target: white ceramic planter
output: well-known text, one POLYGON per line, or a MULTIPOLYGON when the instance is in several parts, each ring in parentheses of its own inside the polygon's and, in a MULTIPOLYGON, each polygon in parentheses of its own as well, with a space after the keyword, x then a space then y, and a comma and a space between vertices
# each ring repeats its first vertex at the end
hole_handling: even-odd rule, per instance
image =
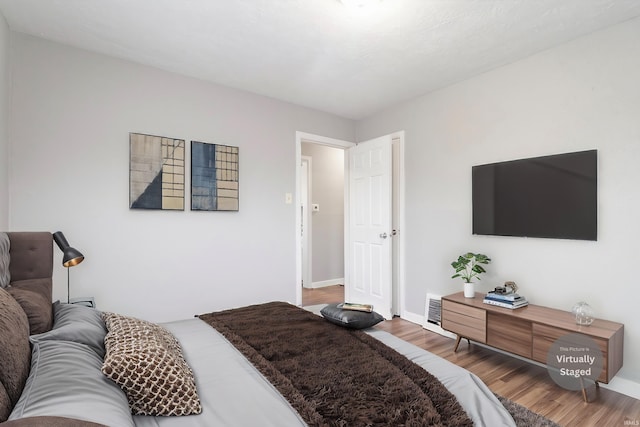
POLYGON ((464 283, 464 297, 469 298, 474 298, 475 296, 475 283, 471 282, 472 283, 464 283))

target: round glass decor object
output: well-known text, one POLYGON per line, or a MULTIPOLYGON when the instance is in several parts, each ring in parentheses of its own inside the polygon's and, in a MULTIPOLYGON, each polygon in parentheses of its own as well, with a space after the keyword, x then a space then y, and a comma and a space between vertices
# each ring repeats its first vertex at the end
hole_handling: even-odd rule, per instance
POLYGON ((572 312, 575 316, 576 324, 581 325, 591 325, 593 322, 595 317, 593 308, 585 302, 579 302, 572 307, 572 312))

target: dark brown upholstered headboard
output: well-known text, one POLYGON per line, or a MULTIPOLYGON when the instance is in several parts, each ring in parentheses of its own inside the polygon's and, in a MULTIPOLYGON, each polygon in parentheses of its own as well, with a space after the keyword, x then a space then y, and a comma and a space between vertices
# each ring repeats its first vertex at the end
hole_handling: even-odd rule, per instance
POLYGON ((8 234, 10 243, 9 255, 10 285, 7 289, 0 289, 0 422, 5 421, 20 396, 29 372, 31 355, 28 334, 44 332, 50 329, 52 324, 52 282, 53 260, 53 242, 51 232, 13 232, 8 234))
POLYGON ((48 232, 7 232, 10 240, 10 270, 12 286, 16 286, 15 282, 26 280, 32 280, 36 279, 48 284, 51 288, 53 267, 53 245, 52 234, 48 232))

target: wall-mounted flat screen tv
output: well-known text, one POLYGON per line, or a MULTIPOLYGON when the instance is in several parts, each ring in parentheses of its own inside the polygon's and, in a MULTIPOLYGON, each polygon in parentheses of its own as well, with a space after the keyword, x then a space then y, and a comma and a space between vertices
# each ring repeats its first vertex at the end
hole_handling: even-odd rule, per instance
POLYGON ((597 150, 583 151, 474 166, 472 168, 473 234, 585 240, 597 240, 597 150))

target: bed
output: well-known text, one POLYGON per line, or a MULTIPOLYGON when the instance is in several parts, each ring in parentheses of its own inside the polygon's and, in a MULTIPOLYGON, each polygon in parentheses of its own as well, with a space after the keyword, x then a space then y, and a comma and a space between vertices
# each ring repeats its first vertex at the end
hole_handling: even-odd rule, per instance
POLYGON ((336 306, 327 306, 322 316, 284 302, 272 302, 204 314, 159 325, 126 316, 72 304, 51 303, 52 239, 50 232, 0 233, 0 426, 89 426, 194 427, 202 426, 409 425, 461 425, 512 426, 516 424, 507 410, 479 378, 462 368, 366 323, 376 323, 375 314, 347 316, 336 306))

